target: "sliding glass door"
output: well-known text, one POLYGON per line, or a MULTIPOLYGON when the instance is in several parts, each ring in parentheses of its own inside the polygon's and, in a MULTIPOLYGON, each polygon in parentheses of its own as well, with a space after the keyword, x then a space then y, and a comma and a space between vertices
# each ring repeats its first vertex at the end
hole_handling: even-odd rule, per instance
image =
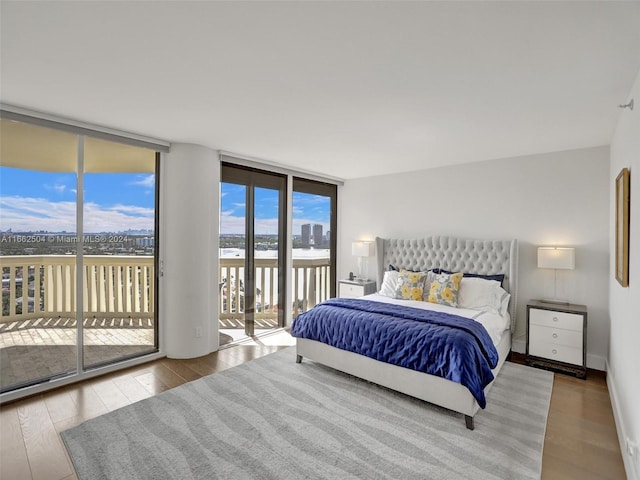
POLYGON ((156 293, 156 274, 157 164, 156 151, 89 137, 84 139, 83 173, 82 179, 83 229, 83 301, 84 319, 82 333, 85 368, 92 368, 157 350, 156 293))
POLYGON ((53 378, 74 374, 77 367, 77 330, 76 305, 77 299, 76 246, 75 239, 77 235, 77 162, 77 136, 70 133, 1 119, 0 213, 0 267, 2 271, 2 315, 0 319, 0 391, 3 392, 46 381, 53 378))
POLYGON ((2 271, 2 315, 0 319, 0 392, 6 392, 83 372, 92 368, 158 350, 156 295, 157 153, 153 150, 18 121, 1 118, 2 144, 0 174, 0 267, 2 271))
POLYGON ((254 169, 222 163, 220 194, 221 201, 220 224, 220 296, 219 328, 222 344, 252 336, 284 325, 284 313, 283 308, 285 287, 285 221, 286 177, 254 169))
POLYGON ((337 186, 329 184, 293 177, 293 210, 293 249, 292 256, 293 266, 291 283, 293 304, 292 313, 293 318, 322 301, 335 296, 336 234, 337 221, 336 216, 337 186))

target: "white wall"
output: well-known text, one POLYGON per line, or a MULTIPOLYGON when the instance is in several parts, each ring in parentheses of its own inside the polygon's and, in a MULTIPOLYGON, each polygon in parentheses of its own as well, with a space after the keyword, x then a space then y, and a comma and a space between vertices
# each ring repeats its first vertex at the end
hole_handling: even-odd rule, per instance
POLYGON ((637 447, 640 443, 640 72, 628 98, 635 98, 635 107, 633 111, 627 109, 622 111, 611 145, 611 165, 609 177, 610 199, 610 222, 609 229, 612 258, 610 264, 611 273, 609 277, 611 328, 607 378, 612 399, 626 469, 629 478, 640 478, 640 451, 637 447), (629 283, 627 288, 621 287, 614 277, 615 228, 615 180, 623 166, 630 169, 630 191, 631 195, 630 224, 629 283), (626 450, 626 438, 634 442, 636 447, 634 457, 630 456, 626 450))
POLYGON ((164 328, 162 348, 169 358, 192 358, 207 354, 218 349, 217 299, 212 292, 217 292, 218 274, 218 230, 220 165, 217 152, 203 146, 183 144, 172 144, 171 152, 163 157, 161 164, 161 227, 160 259, 163 264, 164 275, 160 279, 160 321, 164 328))
MULTIPOLYGON (((537 245, 575 246, 576 250, 576 270, 558 272, 557 296, 588 307, 588 367, 604 370, 609 340, 608 290, 609 278, 609 147, 593 148, 497 160, 347 181, 340 192, 339 219, 340 244, 338 273, 343 278, 358 266, 350 251, 351 240, 372 239, 376 236, 395 238, 418 238, 433 235, 454 235, 468 238, 497 239, 518 238, 520 247, 517 328, 513 350, 524 351, 526 303, 528 299, 553 296, 553 271, 536 269, 537 245)), ((368 268, 371 277, 375 267, 373 258, 368 268)))

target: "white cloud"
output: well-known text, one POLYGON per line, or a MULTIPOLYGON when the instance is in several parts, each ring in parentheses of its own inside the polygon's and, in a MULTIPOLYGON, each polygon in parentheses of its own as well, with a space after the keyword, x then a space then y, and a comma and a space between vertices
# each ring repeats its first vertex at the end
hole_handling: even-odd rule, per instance
POLYGON ((45 189, 49 191, 53 191, 59 194, 63 194, 67 187, 63 184, 57 183, 52 185, 46 184, 43 185, 45 189))
POLYGON ((138 179, 130 183, 130 185, 139 186, 150 189, 154 189, 155 187, 155 177, 154 173, 149 175, 140 175, 138 179))
MULTIPOLYGON (((10 228, 14 231, 38 231, 42 230, 53 232, 65 231, 72 232, 76 231, 76 202, 57 202, 41 198, 13 196, 2 196, 0 200, 0 230, 4 231, 10 228)), ((154 229, 154 209, 135 206, 118 205, 113 207, 106 208, 94 203, 87 203, 84 207, 84 229, 85 233, 104 232, 114 232, 132 229, 154 229)))
POLYGON ((294 192, 294 203, 302 204, 308 206, 315 204, 323 204, 328 206, 330 203, 330 198, 326 196, 296 192, 294 192))
POLYGON ((259 235, 262 234, 278 234, 278 218, 273 219, 256 219, 254 226, 255 234, 259 235))
MULTIPOLYGON (((1 196, 0 201, 0 230, 4 231, 10 228, 14 231, 47 231, 56 232, 63 231, 74 232, 76 228, 76 203, 72 201, 53 201, 42 198, 13 196, 1 196)), ((147 229, 154 229, 154 209, 132 205, 117 205, 106 207, 90 202, 84 205, 84 229, 86 233, 147 229)), ((224 234, 243 234, 245 229, 245 216, 233 216, 233 211, 222 211, 220 221, 220 231, 224 234)), ((277 234, 277 218, 270 219, 258 219, 255 223, 256 234, 277 234)), ((322 223, 324 233, 330 228, 328 222, 318 222, 317 219, 293 217, 293 235, 300 235, 302 224, 322 223)))
MULTIPOLYGON (((146 216, 152 218, 154 214, 154 208, 136 206, 132 205, 124 205, 118 204, 105 209, 109 211, 119 212, 132 215, 146 216)), ((88 205, 94 205, 99 208, 103 208, 95 204, 85 204, 85 211, 88 205)))
POLYGON ((232 212, 222 212, 220 220, 220 233, 225 234, 243 234, 245 231, 245 217, 237 217, 232 215, 232 212))
MULTIPOLYGON (((245 230, 245 217, 234 216, 228 213, 223 212, 220 219, 220 234, 244 234, 245 230)), ((272 219, 255 219, 254 230, 257 235, 266 234, 278 234, 278 221, 277 217, 272 219)))

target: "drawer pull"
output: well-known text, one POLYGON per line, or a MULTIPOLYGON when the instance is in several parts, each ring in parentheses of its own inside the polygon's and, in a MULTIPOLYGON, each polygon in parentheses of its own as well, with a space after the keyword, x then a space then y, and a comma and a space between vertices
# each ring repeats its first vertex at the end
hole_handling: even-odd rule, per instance
POLYGON ((552 352, 553 354, 557 354, 557 350, 555 349, 553 349, 552 352))
POLYGON ((553 317, 553 321, 556 322, 558 321, 558 318, 557 317, 553 317))
POLYGON ((558 338, 558 334, 557 333, 553 333, 552 337, 554 338, 558 338))

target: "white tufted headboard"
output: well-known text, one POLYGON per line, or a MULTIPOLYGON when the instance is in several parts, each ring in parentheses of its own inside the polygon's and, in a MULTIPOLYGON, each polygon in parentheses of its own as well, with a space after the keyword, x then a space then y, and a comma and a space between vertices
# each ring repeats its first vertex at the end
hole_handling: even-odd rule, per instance
POLYGON ((491 241, 467 239, 444 236, 434 236, 421 239, 385 239, 376 237, 377 278, 378 286, 382 285, 383 274, 391 264, 398 268, 424 271, 434 268, 441 268, 446 270, 489 275, 494 274, 505 274, 503 288, 511 294, 509 309, 511 320, 511 330, 514 331, 516 322, 517 288, 518 245, 516 239, 491 241))

